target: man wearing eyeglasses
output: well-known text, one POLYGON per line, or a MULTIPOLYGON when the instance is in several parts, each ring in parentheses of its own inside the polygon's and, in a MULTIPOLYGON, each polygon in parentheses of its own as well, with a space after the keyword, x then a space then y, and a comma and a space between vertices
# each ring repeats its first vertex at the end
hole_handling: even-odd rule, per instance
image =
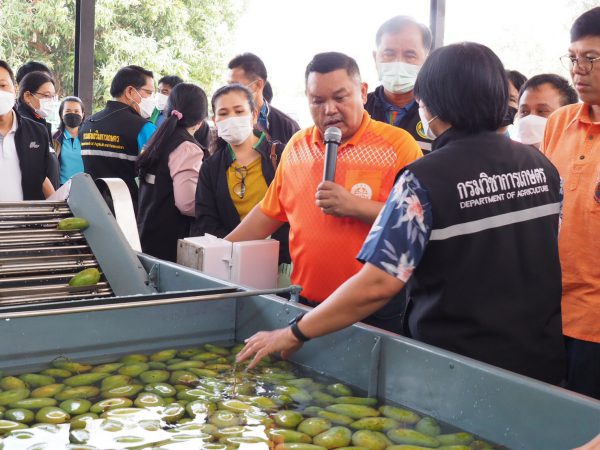
POLYGON ((559 109, 548 118, 542 150, 557 167, 564 182, 564 204, 559 243, 563 284, 562 310, 563 320, 563 333, 566 338, 568 365, 567 388, 600 399, 600 211, 600 6, 581 15, 572 26, 569 53, 560 59, 570 71, 574 86, 583 103, 569 105, 559 109))
POLYGON ((112 80, 110 92, 113 100, 108 101, 105 109, 89 117, 81 127, 79 133, 85 172, 95 178, 121 178, 128 186, 135 209, 137 209, 138 188, 135 180, 136 176, 135 164, 140 152, 157 127, 148 120, 154 110, 154 86, 153 73, 139 66, 131 65, 120 69, 112 80))

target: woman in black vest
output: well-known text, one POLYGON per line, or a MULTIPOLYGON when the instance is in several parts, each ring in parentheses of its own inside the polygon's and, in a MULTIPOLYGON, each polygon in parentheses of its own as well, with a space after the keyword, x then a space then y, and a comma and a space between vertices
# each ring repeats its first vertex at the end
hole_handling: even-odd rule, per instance
POLYGON ((405 167, 357 257, 366 262, 365 266, 321 304, 288 328, 269 333, 259 333, 249 340, 240 361, 257 352, 256 362, 270 352, 281 351, 285 357, 308 339, 341 329, 375 312, 408 282, 409 309, 406 315, 408 335, 418 340, 509 370, 555 384, 561 383, 565 373, 565 359, 561 325, 561 277, 557 240, 561 199, 560 176, 547 158, 534 148, 515 142, 497 132, 507 111, 508 84, 502 63, 488 47, 474 43, 459 43, 440 48, 432 53, 422 67, 416 81, 415 92, 425 133, 433 140, 433 152, 405 167))
POLYGON ((143 252, 161 259, 176 262, 177 240, 189 236, 191 222, 195 214, 195 194, 199 171, 204 155, 202 150, 193 137, 207 115, 207 96, 201 88, 193 84, 181 83, 174 88, 169 97, 165 111, 167 118, 150 139, 145 150, 139 158, 137 164, 140 182, 137 222, 143 252))
MULTIPOLYGON (((192 228, 192 235, 203 235, 207 233, 222 238, 229 234, 264 196, 274 177, 279 158, 285 146, 281 143, 271 141, 266 134, 253 128, 257 117, 256 107, 251 92, 245 87, 239 84, 230 84, 222 87, 215 92, 211 101, 218 138, 214 146, 216 150, 212 156, 206 160, 202 167, 196 195, 196 219, 192 228)), ((284 226, 272 236, 280 242, 280 263, 290 263, 288 240, 290 226, 284 226)))

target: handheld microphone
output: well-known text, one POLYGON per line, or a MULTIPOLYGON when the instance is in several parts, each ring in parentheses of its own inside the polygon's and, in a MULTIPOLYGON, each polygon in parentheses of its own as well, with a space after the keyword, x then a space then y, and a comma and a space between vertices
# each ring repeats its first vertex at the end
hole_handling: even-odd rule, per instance
POLYGON ((323 181, 334 181, 336 168, 337 154, 338 147, 341 142, 342 133, 340 129, 336 127, 329 127, 324 131, 325 154, 323 181))

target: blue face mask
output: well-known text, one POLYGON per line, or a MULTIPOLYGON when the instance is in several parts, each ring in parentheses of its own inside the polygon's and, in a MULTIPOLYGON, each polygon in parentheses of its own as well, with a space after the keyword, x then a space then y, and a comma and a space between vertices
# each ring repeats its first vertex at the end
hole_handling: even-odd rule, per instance
POLYGON ((434 116, 431 120, 427 120, 424 115, 422 107, 419 107, 418 112, 423 126, 423 130, 427 138, 431 140, 435 140, 437 137, 430 127, 431 122, 432 122, 439 117, 438 116, 434 116))

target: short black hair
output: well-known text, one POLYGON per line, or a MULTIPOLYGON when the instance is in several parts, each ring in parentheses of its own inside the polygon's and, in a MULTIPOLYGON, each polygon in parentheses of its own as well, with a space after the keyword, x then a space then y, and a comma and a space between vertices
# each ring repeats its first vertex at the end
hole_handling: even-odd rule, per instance
POLYGON ((500 127, 508 108, 508 81, 502 63, 495 53, 486 46, 471 42, 463 42, 442 47, 432 52, 420 70, 414 88, 414 96, 423 102, 431 114, 450 124, 454 128, 471 133, 487 130, 495 131, 500 127))
POLYGON ((529 89, 536 89, 545 84, 549 84, 558 91, 561 97, 561 106, 577 103, 579 101, 578 94, 565 78, 555 74, 540 74, 534 76, 526 81, 522 86, 519 93, 519 100, 524 92, 529 89))
POLYGON ((41 86, 49 82, 55 85, 55 83, 51 76, 47 72, 35 71, 27 74, 23 78, 19 84, 19 91, 18 102, 23 104, 24 93, 29 92, 32 94, 38 91, 41 86))
POLYGON ((509 81, 515 88, 517 91, 521 91, 520 90, 523 85, 527 80, 526 76, 520 72, 515 70, 506 70, 506 74, 509 81))
POLYGON ((128 65, 118 70, 111 83, 110 92, 111 96, 114 98, 120 97, 128 86, 132 86, 136 89, 140 89, 146 84, 146 80, 148 77, 153 79, 154 77, 152 72, 136 65, 128 65))
POLYGON ((379 28, 376 34, 376 45, 379 46, 383 35, 386 34, 393 34, 398 33, 408 26, 416 26, 420 29, 422 36, 423 46, 428 53, 431 48, 432 42, 432 34, 429 28, 425 25, 416 21, 416 20, 409 16, 400 15, 392 18, 383 23, 379 28))
POLYGON ((266 67, 261 59, 253 53, 243 53, 233 58, 228 64, 228 68, 231 70, 237 68, 241 68, 248 79, 253 81, 259 78, 266 82, 267 80, 267 72, 266 67))
POLYGON ((332 72, 336 70, 343 69, 347 72, 348 76, 352 78, 356 78, 360 81, 361 78, 359 68, 355 60, 351 57, 342 53, 336 52, 326 52, 322 53, 316 54, 306 67, 305 76, 305 82, 306 82, 310 73, 314 72, 324 74, 332 72))
POLYGON ((165 84, 173 88, 178 85, 178 84, 183 83, 183 79, 178 76, 174 75, 166 75, 159 79, 158 84, 165 84))
POLYGON ((571 42, 574 42, 588 36, 593 36, 595 37, 600 36, 600 6, 590 9, 578 17, 573 24, 570 31, 571 42))
POLYGON ((267 81, 264 86, 263 91, 263 98, 269 103, 271 103, 273 96, 273 90, 271 84, 267 81))
POLYGON ((16 81, 19 85, 21 81, 28 73, 37 71, 46 73, 52 76, 51 70, 44 64, 38 61, 29 61, 18 68, 16 75, 16 81))
POLYGON ((0 60, 0 67, 5 69, 8 73, 10 78, 13 83, 14 85, 15 83, 15 79, 14 74, 11 68, 7 62, 3 60, 0 60))
POLYGON ((255 104, 252 92, 245 86, 236 82, 231 84, 225 85, 217 89, 214 93, 211 100, 211 106, 214 114, 216 113, 215 108, 215 104, 217 99, 222 96, 229 93, 234 92, 239 92, 246 96, 248 101, 249 107, 252 112, 256 111, 256 104, 255 104))

